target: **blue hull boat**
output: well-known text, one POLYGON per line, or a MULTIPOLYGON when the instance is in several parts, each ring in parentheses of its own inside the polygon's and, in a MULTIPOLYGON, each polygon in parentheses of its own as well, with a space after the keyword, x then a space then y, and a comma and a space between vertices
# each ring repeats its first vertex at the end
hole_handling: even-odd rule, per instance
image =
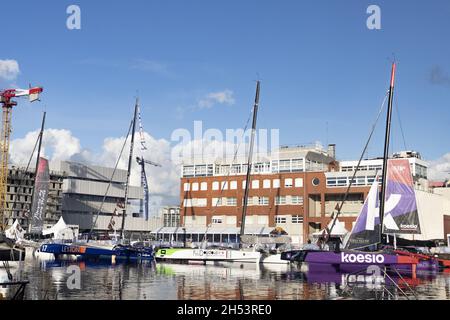
POLYGON ((115 256, 115 259, 136 260, 153 260, 154 258, 153 249, 148 247, 138 248, 127 246, 118 245, 111 248, 106 248, 94 246, 73 244, 53 243, 48 243, 41 245, 40 252, 53 254, 56 259, 64 255, 69 255, 76 256, 80 258, 88 258, 111 259, 115 256))

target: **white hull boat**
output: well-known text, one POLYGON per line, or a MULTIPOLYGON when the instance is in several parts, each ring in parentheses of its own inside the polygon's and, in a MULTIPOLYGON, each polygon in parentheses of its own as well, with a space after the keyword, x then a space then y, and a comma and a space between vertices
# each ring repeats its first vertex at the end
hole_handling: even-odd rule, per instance
POLYGON ((166 249, 159 249, 155 255, 155 259, 161 261, 188 262, 201 262, 205 263, 209 261, 252 263, 259 263, 261 258, 261 252, 253 251, 226 249, 202 249, 180 248, 168 248, 166 249))

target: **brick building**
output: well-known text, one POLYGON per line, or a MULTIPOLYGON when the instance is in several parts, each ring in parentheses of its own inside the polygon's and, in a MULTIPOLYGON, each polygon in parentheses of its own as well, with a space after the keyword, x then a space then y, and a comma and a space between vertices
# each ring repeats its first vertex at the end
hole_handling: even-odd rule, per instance
MULTIPOLYGON (((357 161, 345 161, 338 163, 335 159, 335 148, 332 144, 325 152, 322 148, 301 147, 281 148, 274 157, 261 158, 254 162, 251 176, 246 223, 246 228, 265 227, 273 228, 282 227, 291 237, 294 244, 304 243, 312 233, 320 231, 327 226, 338 203, 342 201, 356 166, 357 161)), ((204 161, 200 163, 185 163, 182 168, 181 189, 181 224, 187 227, 232 228, 241 226, 243 199, 246 184, 246 168, 245 159, 231 163, 224 160, 212 162, 204 161)), ((341 211, 340 221, 344 223, 347 230, 351 230, 376 175, 381 173, 382 159, 363 160, 349 195, 341 211)), ((410 162, 413 175, 416 181, 426 178, 426 163, 417 156, 409 154, 396 154, 396 157, 407 157, 410 162)))

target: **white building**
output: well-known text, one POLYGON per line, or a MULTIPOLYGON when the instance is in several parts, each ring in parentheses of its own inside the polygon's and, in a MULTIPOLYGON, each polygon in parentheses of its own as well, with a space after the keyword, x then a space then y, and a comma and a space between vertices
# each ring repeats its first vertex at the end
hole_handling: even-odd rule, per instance
MULTIPOLYGON (((416 184, 416 189, 428 190, 427 174, 428 166, 427 162, 421 159, 420 154, 414 151, 403 151, 394 154, 392 158, 407 158, 410 164, 411 172, 412 175, 416 184)), ((383 161, 382 157, 373 159, 362 160, 355 176, 355 181, 351 184, 354 186, 370 186, 377 175, 381 176, 382 173, 383 161)), ((348 186, 358 164, 358 160, 351 160, 349 161, 340 161, 339 171, 331 171, 326 173, 327 183, 327 187, 343 187, 348 186)))
MULTIPOLYGON (((63 189, 62 214, 67 224, 74 225, 79 225, 80 232, 84 232, 89 231, 95 222, 94 231, 108 231, 112 216, 114 216, 114 227, 119 231, 121 226, 123 209, 118 204, 123 204, 124 200, 125 186, 127 174, 126 170, 117 169, 113 178, 112 176, 114 169, 105 167, 81 164, 81 163, 63 161, 50 164, 53 170, 61 172, 64 176, 63 189), (106 194, 110 180, 112 181, 106 194), (115 210, 117 210, 118 215, 114 215, 115 210)), ((125 222, 125 230, 133 232, 149 232, 151 228, 151 222, 144 219, 141 215, 139 205, 139 200, 143 198, 143 189, 139 186, 129 186, 129 200, 126 208, 127 214, 125 222)))

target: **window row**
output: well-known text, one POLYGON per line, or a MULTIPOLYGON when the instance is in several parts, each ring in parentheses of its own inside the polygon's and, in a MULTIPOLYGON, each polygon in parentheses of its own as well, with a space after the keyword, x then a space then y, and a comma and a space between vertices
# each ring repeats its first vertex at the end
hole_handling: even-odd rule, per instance
MULTIPOLYGON (((330 187, 339 187, 348 186, 351 180, 351 177, 331 177, 327 178, 327 186, 330 187)), ((366 186, 370 185, 374 182, 375 178, 375 176, 365 176, 361 177, 357 177, 353 180, 352 185, 353 186, 366 186)), ((378 181, 381 183, 382 180, 380 175, 378 181)))
MULTIPOLYGON (((279 196, 275 197, 274 205, 303 205, 303 196, 287 195, 289 196, 279 196)), ((226 206, 237 206, 237 197, 222 197, 220 198, 212 198, 211 206, 215 207, 226 206)), ((188 199, 184 199, 183 207, 207 207, 208 198, 190 198, 188 199)), ((266 206, 270 204, 270 200, 269 197, 261 196, 255 196, 251 197, 248 197, 247 206, 266 206)), ((244 201, 242 201, 242 205, 244 205, 244 201)))
MULTIPOLYGON (((276 225, 277 224, 286 224, 290 222, 290 223, 295 224, 299 224, 303 223, 303 216, 297 215, 293 215, 295 216, 275 216, 274 220, 276 225)), ((248 216, 247 219, 246 224, 255 224, 253 223, 262 224, 268 224, 268 216, 257 216, 257 221, 254 220, 255 216, 248 216)), ((225 218, 235 218, 233 217, 217 216, 213 216, 211 219, 211 223, 215 225, 220 224, 224 224, 225 222, 225 218)))
MULTIPOLYGON (((358 171, 381 171, 382 169, 382 165, 361 165, 358 167, 358 171)), ((342 172, 352 172, 356 170, 356 166, 342 166, 341 169, 342 172)))
POLYGON ((301 196, 279 196, 275 197, 275 205, 303 205, 303 197, 301 196))
MULTIPOLYGON (((281 179, 266 179, 262 180, 251 180, 251 189, 261 189, 280 188, 281 179)), ((238 186, 238 181, 213 181, 212 184, 212 191, 227 190, 237 190, 238 186)), ((183 186, 184 191, 208 191, 208 182, 203 182, 200 183, 196 182, 190 183, 186 182, 183 186)), ((283 182, 285 188, 289 188, 294 187, 299 188, 303 187, 303 178, 285 178, 283 182)), ((241 185, 242 189, 246 189, 246 181, 244 180, 241 185)))
POLYGON ((284 224, 288 223, 288 218, 290 217, 291 219, 290 223, 291 222, 293 224, 298 224, 303 223, 303 217, 298 215, 293 216, 275 216, 275 223, 278 224, 284 224))
MULTIPOLYGON (((200 177, 220 175, 241 174, 247 172, 247 164, 207 164, 203 165, 185 165, 182 169, 182 177, 200 177)), ((269 173, 292 172, 304 172, 304 163, 309 168, 313 162, 309 160, 304 161, 303 157, 298 159, 289 159, 275 160, 264 162, 253 163, 251 173, 269 173)), ((322 163, 314 162, 314 164, 323 165, 322 163)))

